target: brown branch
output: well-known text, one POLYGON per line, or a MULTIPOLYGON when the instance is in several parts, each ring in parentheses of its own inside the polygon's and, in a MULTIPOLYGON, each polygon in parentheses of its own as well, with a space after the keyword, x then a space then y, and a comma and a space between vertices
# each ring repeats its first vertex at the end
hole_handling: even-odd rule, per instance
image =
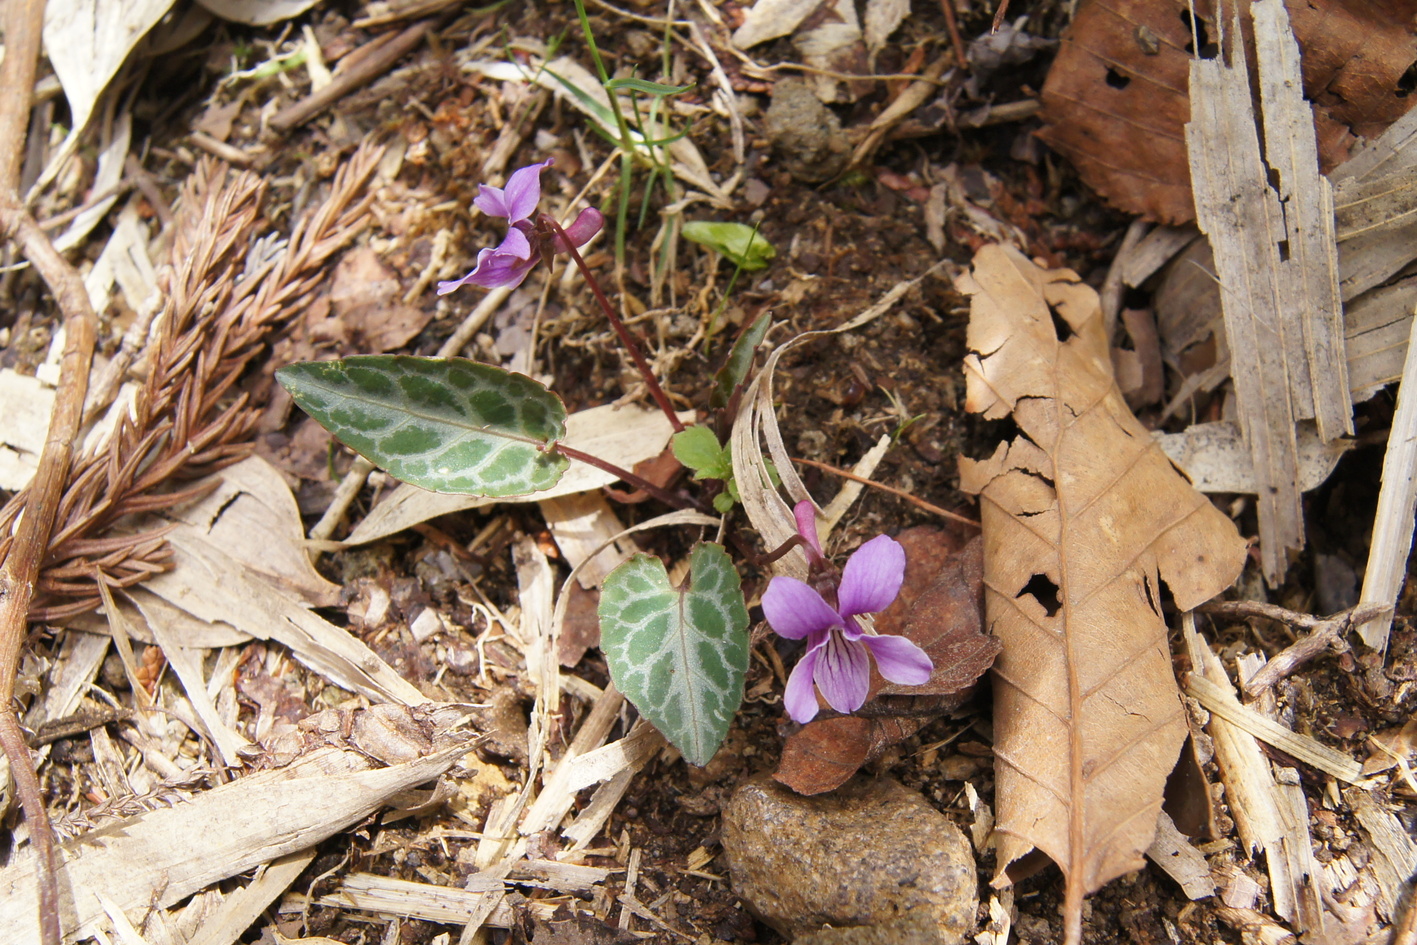
POLYGON ((892 487, 826 463, 794 457, 792 461, 823 470, 846 479, 860 483, 901 498, 929 513, 976 528, 982 527, 979 522, 937 506, 902 490, 892 487))
POLYGON ((1268 689, 1329 649, 1341 652, 1348 649, 1343 637, 1349 629, 1370 619, 1388 608, 1384 604, 1364 604, 1325 618, 1288 610, 1278 606, 1258 601, 1236 600, 1232 601, 1214 601, 1201 605, 1197 610, 1212 615, 1243 619, 1262 618, 1285 624, 1293 628, 1312 631, 1268 660, 1262 668, 1241 684, 1247 695, 1253 697, 1268 689))
POLYGON ((390 33, 376 38, 359 51, 365 54, 358 62, 337 76, 325 87, 277 113, 270 121, 270 126, 280 132, 288 131, 317 115, 332 104, 365 84, 382 75, 396 62, 419 45, 436 23, 436 19, 427 19, 414 24, 396 34, 390 33))
POLYGON ((51 290, 63 316, 66 339, 59 384, 46 439, 32 483, 26 491, 23 515, 17 524, 0 569, 0 746, 9 762, 38 861, 39 927, 43 945, 59 945, 61 936, 54 836, 35 769, 14 704, 15 687, 36 583, 59 507, 82 415, 96 335, 96 320, 80 277, 59 254, 25 208, 18 189, 22 152, 25 142, 45 5, 43 0, 10 0, 5 11, 6 56, 0 68, 0 87, 9 91, 0 100, 0 234, 17 242, 51 290))

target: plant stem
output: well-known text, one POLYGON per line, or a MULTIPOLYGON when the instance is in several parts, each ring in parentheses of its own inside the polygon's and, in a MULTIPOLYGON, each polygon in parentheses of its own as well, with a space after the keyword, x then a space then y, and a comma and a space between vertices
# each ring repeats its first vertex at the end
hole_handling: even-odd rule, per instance
MULTIPOLYGON (((620 106, 615 90, 606 89, 611 111, 615 118, 622 158, 619 192, 619 209, 616 221, 615 248, 617 269, 623 271, 630 191, 630 181, 633 170, 634 145, 629 126, 620 106)), ((610 78, 595 40, 583 0, 573 0, 583 32, 602 86, 609 82, 610 78)))
POLYGON ((682 432, 684 427, 651 370, 639 345, 620 318, 574 245, 558 222, 545 213, 538 219, 551 227, 558 239, 558 251, 562 246, 570 254, 605 315, 634 361, 652 396, 671 424, 675 432, 682 432))
POLYGON ((702 505, 684 496, 674 494, 650 481, 601 458, 558 442, 550 448, 570 459, 582 462, 616 476, 627 483, 674 508, 706 511, 702 505))
POLYGON ((38 572, 49 546, 81 420, 96 337, 96 318, 81 279, 30 215, 18 190, 43 20, 45 0, 11 0, 4 10, 5 59, 0 67, 0 88, 10 90, 0 97, 0 240, 13 239, 49 287, 63 316, 66 343, 62 359, 60 383, 52 409, 46 441, 33 478, 25 493, 25 507, 0 570, 0 748, 6 756, 28 824, 38 877, 39 939, 45 945, 60 945, 61 931, 54 837, 34 765, 15 709, 15 688, 38 572))

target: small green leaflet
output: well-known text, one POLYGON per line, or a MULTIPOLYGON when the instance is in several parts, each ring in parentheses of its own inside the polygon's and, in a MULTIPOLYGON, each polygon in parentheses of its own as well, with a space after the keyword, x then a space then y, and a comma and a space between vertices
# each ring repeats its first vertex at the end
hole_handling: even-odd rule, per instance
POLYGON ((345 444, 398 479, 434 492, 498 497, 527 494, 551 488, 561 477, 569 462, 549 449, 565 435, 565 407, 553 393, 525 376, 467 360, 380 355, 287 365, 276 372, 277 379, 291 394, 297 404, 345 444))
POLYGON ((602 648, 615 684, 647 719, 694 765, 705 766, 719 747, 742 700, 749 658, 748 619, 738 575, 727 553, 717 544, 699 543, 691 553, 689 575, 684 586, 673 588, 661 559, 639 553, 618 567, 605 579, 599 609, 602 648))
POLYGON ((683 224, 682 234, 685 238, 718 252, 744 269, 752 271, 763 269, 776 254, 775 248, 751 227, 739 223, 727 222, 694 221, 683 224))
POLYGON ((727 479, 732 477, 731 457, 726 450, 718 441, 712 430, 704 426, 690 426, 671 437, 671 448, 676 459, 687 468, 694 471, 696 480, 709 479, 727 479))

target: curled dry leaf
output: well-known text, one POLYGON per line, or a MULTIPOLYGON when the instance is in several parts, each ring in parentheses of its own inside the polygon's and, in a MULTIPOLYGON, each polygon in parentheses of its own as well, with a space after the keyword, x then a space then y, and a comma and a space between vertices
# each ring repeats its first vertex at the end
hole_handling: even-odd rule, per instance
POLYGON ((982 541, 977 538, 960 547, 964 539, 957 534, 928 526, 902 532, 898 539, 906 549, 907 563, 905 581, 895 603, 875 617, 877 631, 903 635, 925 649, 935 666, 929 681, 919 686, 902 686, 887 682, 873 669, 868 701, 856 715, 813 720, 787 739, 775 779, 802 794, 812 795, 834 789, 891 746, 905 740, 937 716, 956 709, 971 695, 975 683, 989 668, 1000 649, 1000 640, 982 633, 981 604, 983 562, 982 541))
MULTIPOLYGON (((1189 0, 1097 0, 1082 7, 1061 40, 1061 48, 1043 88, 1043 140, 1074 162, 1084 180, 1118 208, 1166 223, 1183 223, 1194 217, 1183 129, 1189 117, 1188 68, 1198 38, 1202 56, 1213 56, 1219 33, 1211 0, 1196 0, 1193 34, 1189 0)), ((1321 159, 1325 170, 1344 161, 1355 134, 1371 138, 1406 112, 1413 102, 1407 71, 1417 56, 1417 45, 1410 28, 1417 4, 1409 0, 1375 6, 1363 0, 1328 0, 1324 2, 1289 4, 1295 34, 1303 51, 1304 92, 1313 103, 1321 159)))
POLYGON ((1191 609, 1230 586, 1243 566, 1246 548, 1232 523, 1186 482, 1127 408, 1113 378, 1097 294, 1068 270, 1043 270, 1009 247, 991 246, 981 249, 959 287, 972 297, 966 364, 968 409, 995 420, 1011 415, 1021 434, 983 462, 961 458, 962 488, 981 495, 986 626, 1004 642, 995 670, 995 740, 1000 874, 994 884, 1008 885, 1007 867, 1036 848, 1057 863, 1067 878, 1065 915, 1069 942, 1078 942, 1083 897, 1118 875, 1139 868, 1154 835, 1165 783, 1187 734, 1162 614, 1163 582, 1180 608, 1191 609))

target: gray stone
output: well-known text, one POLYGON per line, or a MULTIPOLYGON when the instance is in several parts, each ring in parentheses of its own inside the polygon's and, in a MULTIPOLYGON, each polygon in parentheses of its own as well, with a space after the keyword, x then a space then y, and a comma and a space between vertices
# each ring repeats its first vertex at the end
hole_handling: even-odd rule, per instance
POLYGON ((775 82, 770 106, 766 114, 766 128, 772 146, 782 159, 785 167, 795 179, 809 183, 819 183, 836 177, 845 167, 851 151, 850 143, 835 114, 818 99, 806 82, 793 78, 784 78, 775 82))
POLYGON ((891 780, 871 781, 859 776, 830 794, 804 797, 762 775, 741 784, 724 810, 722 841, 735 891, 756 915, 792 940, 832 925, 834 931, 849 927, 877 927, 852 934, 868 937, 832 940, 858 942, 886 941, 952 945, 973 931, 978 901, 976 867, 971 847, 957 826, 937 811, 920 794, 891 780))

